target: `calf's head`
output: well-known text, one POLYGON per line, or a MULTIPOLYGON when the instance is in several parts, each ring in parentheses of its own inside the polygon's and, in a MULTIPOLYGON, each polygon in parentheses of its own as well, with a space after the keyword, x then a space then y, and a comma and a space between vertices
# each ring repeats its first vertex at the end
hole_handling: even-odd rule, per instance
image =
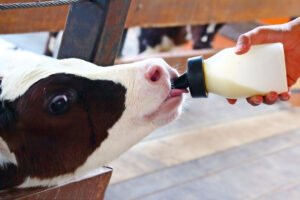
POLYGON ((78 59, 67 59, 65 60, 50 60, 38 62, 32 65, 28 62, 21 66, 8 71, 3 78, 1 85, 2 90, 1 95, 2 106, 0 112, 0 189, 3 189, 16 186, 23 187, 51 185, 66 181, 75 176, 80 176, 113 160, 156 128, 166 124, 176 118, 180 112, 180 105, 182 101, 182 91, 175 91, 170 89, 170 79, 177 77, 177 73, 172 69, 161 59, 152 59, 130 64, 108 67, 100 67, 78 59))

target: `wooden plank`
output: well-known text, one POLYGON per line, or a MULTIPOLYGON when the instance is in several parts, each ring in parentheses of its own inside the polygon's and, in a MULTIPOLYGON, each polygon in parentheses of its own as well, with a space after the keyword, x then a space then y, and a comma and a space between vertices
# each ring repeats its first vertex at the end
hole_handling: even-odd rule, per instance
MULTIPOLYGON (((106 199, 120 199, 124 200, 137 199, 162 191, 163 191, 181 184, 189 182, 193 180, 210 176, 215 173, 223 171, 233 167, 241 166, 250 161, 254 161, 275 153, 300 144, 300 130, 294 130, 272 137, 235 148, 231 149, 211 155, 178 165, 160 170, 144 176, 137 177, 133 179, 115 184, 110 185, 107 190, 106 195, 106 199)), ((265 198, 269 200, 274 198, 265 198)))
POLYGON ((286 110, 276 111, 235 120, 214 125, 206 126, 204 129, 203 126, 196 126, 191 130, 184 131, 184 134, 173 135, 155 140, 150 140, 136 145, 133 148, 111 164, 115 170, 115 172, 112 178, 112 183, 116 183, 125 180, 150 173, 154 171, 160 170, 164 167, 168 167, 173 166, 215 153, 256 141, 269 137, 300 128, 299 118, 300 116, 300 110, 288 109, 286 110), (149 166, 143 167, 143 163, 141 163, 141 156, 149 163, 160 163, 159 165, 148 167, 149 166))
POLYGON ((78 200, 82 199, 89 200, 100 200, 104 198, 105 191, 109 182, 112 172, 112 168, 101 168, 83 178, 83 180, 74 180, 73 182, 63 185, 54 187, 46 188, 38 188, 16 189, 7 190, 0 193, 0 199, 6 200, 10 199, 27 200, 35 200, 42 199, 46 200, 55 199, 69 199, 78 200))
POLYGON ((140 26, 147 27, 154 27, 175 26, 189 24, 205 24, 209 22, 224 22, 247 21, 263 18, 285 17, 298 16, 300 15, 300 0, 262 0, 215 0, 150 0, 134 0, 130 8, 129 15, 126 22, 126 27, 140 26))
POLYGON ((117 59, 115 63, 116 64, 121 64, 133 62, 151 58, 163 58, 169 65, 173 66, 181 73, 182 73, 187 70, 186 69, 186 65, 187 59, 193 57, 202 55, 205 59, 213 55, 219 51, 220 50, 210 49, 203 49, 201 50, 180 51, 172 52, 166 52, 154 54, 141 55, 137 56, 129 56, 122 58, 117 59))
MULTIPOLYGON (((268 18, 294 16, 300 16, 300 0, 263 0, 265 1, 257 0, 183 0, 132 0, 128 17, 126 23, 126 27, 141 26, 145 27, 164 26, 170 26, 190 24, 205 24, 209 22, 224 22, 247 21, 262 18, 268 18)), ((24 32, 49 31, 55 32, 64 29, 65 22, 68 10, 67 6, 61 7, 26 9, 22 10, 0 11, 0 33, 17 33, 24 32)), ((2 0, 1 3, 14 2, 20 2, 25 0, 2 0)))
MULTIPOLYGON (((300 157, 300 145, 294 147, 288 148, 254 161, 251 160, 242 164, 239 166, 234 166, 228 169, 222 171, 218 171, 206 177, 202 177, 167 189, 151 195, 142 197, 137 199, 149 200, 164 199, 180 200, 182 199, 197 200, 199 199, 204 200, 215 199, 246 200, 255 199, 264 194, 294 183, 300 181, 300 172, 299 168, 300 162, 299 155, 300 157)), ((300 195, 300 191, 297 191, 298 199, 300 195)), ((288 194, 284 199, 290 199, 288 194)), ((182 172, 184 173, 188 173, 188 169, 182 172)))
POLYGON ((270 191, 269 193, 263 195, 258 198, 254 199, 257 200, 287 200, 285 199, 292 200, 299 200, 300 194, 300 180, 299 180, 294 183, 291 183, 290 185, 282 187, 274 191, 270 191))
MULTIPOLYGON (((69 6, 58 6, 60 7, 37 8, 24 9, 18 10, 14 10, 0 11, 0 34, 17 33, 33 32, 44 31, 56 32, 63 29, 64 29, 66 19, 68 14, 69 6)), ((32 0, 1 0, 0 4, 1 3, 12 3, 34 1, 32 0)), ((41 1, 47 1, 43 0, 41 1)))
POLYGON ((103 0, 98 3, 86 2, 78 4, 72 5, 70 11, 68 18, 59 53, 58 58, 67 58, 74 57, 86 60, 102 66, 112 65, 117 54, 120 41, 121 41, 125 22, 131 0, 103 0))

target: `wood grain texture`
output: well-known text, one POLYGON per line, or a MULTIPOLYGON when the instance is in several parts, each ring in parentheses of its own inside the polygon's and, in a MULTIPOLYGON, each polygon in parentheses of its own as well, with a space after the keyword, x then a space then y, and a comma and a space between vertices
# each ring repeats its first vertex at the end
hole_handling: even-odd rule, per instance
MULTIPOLYGON (((277 154, 286 150, 300 145, 300 130, 296 128, 296 130, 285 132, 278 135, 241 146, 196 159, 191 161, 167 168, 139 177, 115 184, 110 185, 107 190, 106 195, 107 199, 120 199, 124 200, 143 199, 148 196, 153 196, 157 193, 162 193, 166 192, 172 188, 191 182, 198 179, 203 179, 219 174, 227 170, 252 163, 271 155, 277 154)), ((288 173, 286 174, 281 174, 271 168, 273 176, 267 178, 276 180, 280 174, 288 180, 287 186, 296 179, 288 173)), ((292 165, 294 161, 290 161, 285 163, 279 162, 273 165, 275 169, 279 166, 285 165, 288 167, 292 165)), ((197 196, 197 192, 186 192, 186 194, 184 189, 181 193, 185 195, 197 196)), ((259 172, 265 170, 263 167, 259 166, 255 169, 259 172)), ((168 199, 179 198, 175 194, 168 199)), ((267 191, 268 184, 261 186, 267 191)), ((290 199, 290 195, 286 194, 285 198, 280 199, 290 199)), ((250 191, 256 186, 248 186, 250 191)), ((238 184, 242 184, 239 179, 239 175, 237 182, 238 184)), ((294 193, 300 195, 300 190, 294 193)), ((214 196, 210 199, 219 199, 215 196, 214 196)), ((265 198, 265 200, 270 199, 277 199, 275 198, 265 198)), ((282 184, 283 182, 278 181, 278 184, 282 184)), ((218 193, 210 194, 212 195, 218 195, 218 193)), ((187 198, 181 196, 182 200, 187 198)), ((245 170, 245 177, 248 173, 245 170)), ((221 181, 223 177, 215 183, 221 181)), ((294 172, 298 169, 292 169, 294 172)), ((200 194, 204 196, 209 194, 200 194)), ((257 193, 253 195, 261 195, 257 193)), ((164 198, 156 198, 159 199, 166 199, 164 198)), ((231 177, 234 179, 235 175, 231 177)))
MULTIPOLYGON (((299 168, 300 162, 300 146, 298 145, 283 149, 257 159, 249 160, 239 165, 230 167, 226 169, 201 177, 195 179, 158 192, 151 195, 136 199, 143 200, 150 200, 165 199, 180 200, 184 199, 195 200, 209 200, 214 199, 219 200, 257 200, 258 197, 265 196, 266 193, 272 193, 285 187, 300 182, 300 172, 299 168)), ((296 199, 292 197, 297 194, 299 200, 300 191, 296 194, 294 190, 294 194, 289 194, 283 198, 271 198, 266 198, 270 200, 276 199, 279 200, 296 199)), ((186 168, 184 172, 189 171, 186 168)))
POLYGON ((101 200, 104 198, 105 192, 111 176, 112 172, 112 168, 101 168, 101 174, 94 173, 89 175, 82 180, 76 180, 73 182, 60 186, 53 187, 47 188, 38 188, 18 189, 14 189, 5 191, 0 193, 0 200, 18 199, 19 200, 37 200, 42 199, 47 200, 54 199, 61 200, 66 199, 79 200, 83 199, 88 200, 101 200))
POLYGON ((118 159, 111 164, 115 170, 111 183, 115 183, 163 169, 164 168, 173 166, 215 153, 256 141, 280 134, 284 132, 291 131, 300 128, 300 110, 287 109, 289 110, 281 110, 235 120, 208 126, 204 127, 200 124, 199 126, 195 125, 192 129, 185 130, 183 125, 180 131, 185 133, 148 141, 138 144, 118 159))
POLYGON ((263 18, 285 17, 290 16, 296 16, 300 15, 300 0, 263 0, 265 1, 257 0, 183 0, 185 1, 179 0, 134 0, 130 8, 129 15, 126 22, 126 27, 141 26, 145 27, 164 26, 175 26, 189 24, 205 24, 209 22, 224 22, 247 21, 263 18))
POLYGON ((131 0, 105 0, 98 3, 87 2, 73 5, 71 7, 59 52, 58 58, 66 58, 75 57, 103 66, 108 66, 113 64, 114 60, 118 53, 119 45, 121 41, 128 10, 131 0))
MULTIPOLYGON (((31 32, 46 31, 55 32, 64 29, 66 19, 68 14, 69 6, 60 6, 58 7, 36 8, 14 10, 0 11, 0 33, 4 34, 13 33, 20 33, 31 32)), ((1 0, 0 4, 1 3, 8 3, 27 2, 31 2, 34 0, 1 0)), ((41 0, 44 1, 46 0, 41 0)))
MULTIPOLYGON (((141 26, 145 27, 170 26, 190 24, 204 24, 210 22, 224 22, 247 21, 262 18, 270 18, 279 17, 300 16, 300 0, 263 0, 265 1, 257 0, 185 0, 132 0, 128 16, 125 27, 141 26)), ((0 11, 0 33, 16 33, 25 32, 48 31, 56 31, 64 29, 64 27, 68 12, 68 6, 61 6, 63 7, 40 8, 5 11, 0 11)), ((16 2, 20 2, 25 0, 2 0, 1 3, 16 2)))
POLYGON ((93 62, 98 65, 106 66, 113 65, 116 58, 119 52, 119 48, 122 39, 124 28, 125 23, 127 18, 128 12, 131 2, 131 0, 110 0, 109 6, 106 15, 106 19, 104 23, 102 28, 102 32, 97 44, 96 45, 96 50, 93 62))

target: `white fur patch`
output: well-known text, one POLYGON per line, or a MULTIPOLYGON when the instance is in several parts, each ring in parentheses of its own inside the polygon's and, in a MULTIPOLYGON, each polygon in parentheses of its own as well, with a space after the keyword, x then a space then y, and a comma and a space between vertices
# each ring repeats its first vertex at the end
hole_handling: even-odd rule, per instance
MULTIPOLYGON (((86 62, 82 60, 73 58, 70 59, 58 60, 47 57, 40 56, 22 51, 7 51, 2 52, 0 51, 0 64, 3 77, 2 84, 1 82, 2 92, 0 98, 4 100, 13 100, 22 95, 28 90, 28 88, 38 81, 44 78, 48 77, 53 74, 60 73, 66 73, 88 78, 88 79, 95 80, 99 79, 104 80, 111 80, 117 82, 123 81, 125 86, 127 84, 123 77, 132 77, 132 70, 124 70, 119 66, 109 67, 111 68, 104 67, 100 67, 91 63, 86 62), (11 58, 13 57, 18 57, 15 59, 11 58), (114 72, 118 71, 118 73, 114 72)), ((129 65, 126 69, 128 69, 129 65)))
POLYGON ((14 153, 11 152, 8 146, 4 140, 0 137, 0 168, 5 166, 6 164, 11 163, 17 165, 17 161, 14 153))

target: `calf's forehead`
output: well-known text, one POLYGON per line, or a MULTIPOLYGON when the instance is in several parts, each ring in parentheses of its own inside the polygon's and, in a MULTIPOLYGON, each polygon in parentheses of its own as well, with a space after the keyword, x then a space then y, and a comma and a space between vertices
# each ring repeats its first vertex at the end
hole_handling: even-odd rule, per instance
POLYGON ((43 62, 33 66, 28 65, 20 67, 15 68, 6 72, 4 75, 1 85, 2 91, 0 98, 3 100, 7 100, 12 101, 18 97, 24 94, 32 85, 36 83, 40 80, 48 77, 52 75, 61 73, 70 74, 77 76, 86 78, 92 80, 109 80, 122 85, 126 87, 130 86, 136 73, 134 69, 138 64, 121 65, 110 67, 100 67, 91 63, 86 62, 82 60, 76 59, 54 60, 44 61, 43 62))

